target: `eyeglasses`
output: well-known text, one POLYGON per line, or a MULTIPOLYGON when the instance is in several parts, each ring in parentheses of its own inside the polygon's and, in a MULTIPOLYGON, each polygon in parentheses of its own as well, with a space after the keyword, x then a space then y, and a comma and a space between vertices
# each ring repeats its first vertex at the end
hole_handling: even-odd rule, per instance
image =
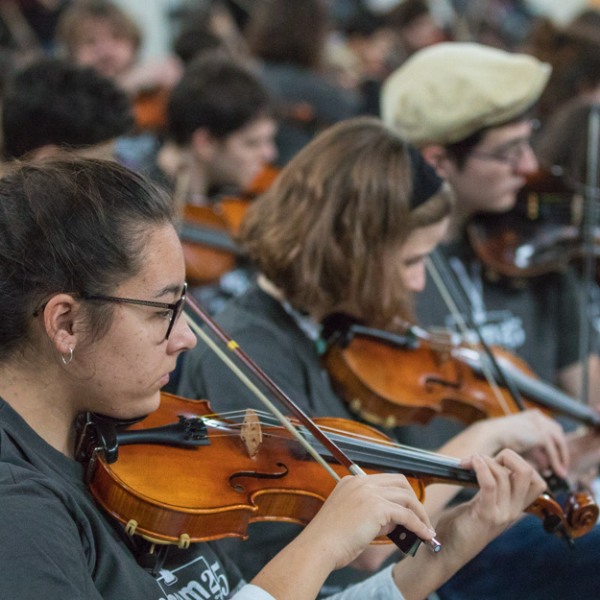
POLYGON ((86 300, 112 302, 126 304, 130 304, 160 308, 171 311, 168 327, 165 338, 167 341, 175 324, 182 312, 186 301, 187 283, 184 284, 182 295, 178 301, 174 304, 124 298, 107 296, 81 296, 86 300))
POLYGON ((475 151, 471 152, 469 156, 485 160, 491 160, 507 164, 512 168, 516 168, 527 151, 532 151, 529 139, 521 139, 515 141, 506 148, 495 152, 475 151))

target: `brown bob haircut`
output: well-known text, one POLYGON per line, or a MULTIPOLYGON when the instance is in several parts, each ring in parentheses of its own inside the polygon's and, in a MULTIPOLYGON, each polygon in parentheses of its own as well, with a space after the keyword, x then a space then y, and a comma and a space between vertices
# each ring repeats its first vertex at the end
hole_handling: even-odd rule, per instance
POLYGON ((258 269, 283 292, 286 299, 293 307, 322 317, 333 312, 344 310, 374 326, 391 327, 396 317, 412 318, 412 296, 404 285, 398 253, 413 229, 437 223, 450 213, 453 195, 445 184, 439 192, 412 211, 412 174, 408 144, 376 118, 360 117, 344 121, 328 129, 316 138, 289 162, 270 189, 250 207, 240 231, 239 240, 258 269))
POLYGON ((79 41, 79 32, 82 24, 86 21, 92 19, 107 20, 118 37, 131 41, 136 54, 139 50, 142 42, 142 34, 136 22, 123 10, 118 5, 106 0, 90 0, 86 2, 76 3, 65 11, 59 21, 57 28, 57 40, 63 45, 71 57, 74 53, 79 41))

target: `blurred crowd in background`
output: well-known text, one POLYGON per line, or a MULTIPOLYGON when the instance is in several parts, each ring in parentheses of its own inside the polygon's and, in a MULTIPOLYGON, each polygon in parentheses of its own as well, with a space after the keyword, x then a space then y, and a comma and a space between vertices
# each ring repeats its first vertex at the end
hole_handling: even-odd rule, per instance
MULTIPOLYGON (((10 85, 12 74, 42 58, 55 57, 93 68, 123 89, 134 104, 136 126, 131 131, 136 142, 119 144, 124 163, 151 171, 148 161, 168 138, 166 108, 169 91, 178 83, 186 66, 206 53, 220 53, 259 73, 274 98, 278 123, 276 163, 281 166, 319 131, 337 121, 356 114, 379 114, 379 90, 386 76, 418 49, 443 41, 475 41, 513 51, 528 52, 553 65, 553 77, 539 105, 542 124, 573 99, 591 98, 600 83, 600 12, 593 2, 571 2, 568 11, 550 2, 518 0, 157 0, 121 0, 112 4, 103 0, 0 0, 0 91, 10 85), (149 48, 150 39, 158 39, 166 51, 149 48)), ((169 168, 168 152, 164 164, 169 168)))

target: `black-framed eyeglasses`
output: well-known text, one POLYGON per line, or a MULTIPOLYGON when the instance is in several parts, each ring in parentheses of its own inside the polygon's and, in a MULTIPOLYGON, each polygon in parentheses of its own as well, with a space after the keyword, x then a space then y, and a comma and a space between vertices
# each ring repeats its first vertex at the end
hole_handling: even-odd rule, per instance
POLYGON ((112 302, 126 304, 130 304, 160 308, 171 311, 168 327, 165 338, 167 341, 175 324, 182 312, 186 301, 187 283, 184 283, 182 294, 179 300, 174 304, 117 297, 105 296, 82 296, 83 299, 87 300, 112 302))
POLYGON ((529 151, 533 152, 530 137, 531 133, 539 129, 542 123, 537 119, 533 118, 527 120, 530 130, 530 135, 510 141, 505 145, 494 151, 488 152, 484 150, 480 151, 475 150, 470 152, 469 156, 485 160, 489 160, 507 164, 514 169, 518 166, 524 155, 529 151))
POLYGON ((523 139, 515 142, 505 149, 500 150, 496 152, 474 151, 470 153, 470 156, 476 158, 484 160, 490 160, 507 164, 513 169, 517 167, 525 154, 529 151, 532 151, 529 139, 523 139))

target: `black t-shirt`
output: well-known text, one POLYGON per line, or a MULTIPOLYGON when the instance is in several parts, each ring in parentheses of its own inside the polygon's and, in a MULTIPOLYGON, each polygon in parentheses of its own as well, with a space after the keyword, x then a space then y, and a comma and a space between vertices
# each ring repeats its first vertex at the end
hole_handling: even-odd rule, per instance
MULTIPOLYGON (((579 280, 573 270, 526 279, 516 280, 510 285, 505 279, 494 283, 485 273, 485 268, 473 254, 467 241, 462 240, 439 247, 439 252, 448 259, 450 266, 468 294, 472 307, 471 316, 481 328, 484 338, 488 344, 502 346, 518 355, 545 381, 554 382, 558 371, 577 362, 579 349, 578 338, 580 319, 579 280)), ((456 320, 450 313, 433 280, 429 277, 425 290, 417 297, 417 312, 419 324, 426 328, 443 327, 458 331, 456 320)))
MULTIPOLYGON (((322 369, 316 343, 303 332, 292 315, 287 312, 281 303, 254 285, 248 292, 230 301, 225 309, 215 319, 218 324, 241 348, 305 412, 312 417, 325 416, 352 419, 341 399, 333 392, 326 372, 322 369)), ((219 413, 249 408, 264 411, 264 406, 200 339, 196 347, 185 354, 178 393, 187 398, 209 400, 212 408, 219 413)), ((249 539, 245 541, 230 539, 222 541, 230 556, 236 556, 236 562, 246 580, 250 579, 301 531, 301 527, 293 523, 252 523, 248 529, 249 539)), ((333 572, 323 589, 322 594, 336 593, 348 585, 364 579, 369 573, 347 568, 333 572)))
POLYGON ((242 586, 241 578, 235 566, 220 552, 214 543, 193 544, 187 551, 170 547, 165 564, 156 578, 136 562, 134 541, 127 536, 118 522, 100 511, 84 484, 82 466, 56 450, 39 437, 7 403, 0 398, 0 598, 43 598, 47 600, 124 600, 155 600, 180 597, 219 600, 228 598, 242 586))

